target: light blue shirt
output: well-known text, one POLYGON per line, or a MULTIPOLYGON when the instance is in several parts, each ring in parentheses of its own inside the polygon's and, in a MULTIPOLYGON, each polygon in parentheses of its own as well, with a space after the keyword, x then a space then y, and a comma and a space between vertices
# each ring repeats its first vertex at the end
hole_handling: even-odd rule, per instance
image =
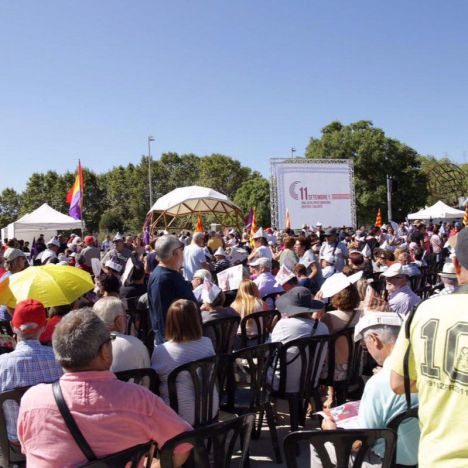
POLYGON ((421 300, 411 289, 410 286, 407 285, 389 294, 388 302, 392 311, 396 312, 402 320, 421 300))
MULTIPOLYGON (((407 409, 406 400, 404 395, 396 395, 392 390, 390 384, 390 379, 391 371, 390 360, 387 358, 384 363, 381 371, 370 378, 365 387, 360 404, 357 424, 359 428, 385 428, 390 420, 407 409)), ((413 418, 403 422, 398 429, 397 450, 397 456, 396 463, 405 465, 416 465, 418 462, 418 449, 420 432, 418 419, 413 418)), ((383 458, 384 454, 384 442, 380 441, 375 444, 372 450, 378 455, 383 458)), ((418 399, 417 394, 411 394, 411 405, 414 406, 418 404, 418 399)))

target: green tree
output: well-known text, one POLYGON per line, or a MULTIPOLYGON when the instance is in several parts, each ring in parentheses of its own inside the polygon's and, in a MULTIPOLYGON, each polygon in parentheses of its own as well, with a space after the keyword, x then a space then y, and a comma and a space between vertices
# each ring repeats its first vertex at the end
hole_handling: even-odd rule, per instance
POLYGON ((240 185, 233 200, 242 210, 246 214, 252 208, 256 208, 256 217, 258 226, 266 227, 271 225, 270 196, 270 188, 268 180, 259 175, 246 181, 240 185))
POLYGON ((241 165, 239 161, 232 159, 231 157, 219 154, 212 154, 212 155, 201 158, 200 163, 199 185, 212 188, 224 194, 233 199, 238 189, 242 183, 252 177, 252 170, 241 165))
POLYGON ((21 198, 19 194, 15 190, 11 188, 6 188, 1 192, 0 197, 0 227, 5 227, 9 224, 17 220, 20 212, 21 198))
POLYGON ((334 121, 322 129, 322 134, 320 138, 311 138, 306 151, 306 157, 316 159, 352 159, 354 163, 354 176, 358 224, 370 224, 374 222, 377 211, 380 207, 384 215, 386 204, 386 175, 392 176, 394 181, 393 204, 393 220, 402 220, 409 213, 424 206, 427 196, 427 178, 420 170, 420 163, 417 152, 413 149, 397 140, 387 137, 383 130, 374 127, 371 121, 360 121, 347 125, 334 121))
POLYGON ((121 212, 118 210, 112 208, 105 211, 102 215, 100 219, 99 226, 100 231, 112 232, 124 232, 124 218, 122 218, 121 212))

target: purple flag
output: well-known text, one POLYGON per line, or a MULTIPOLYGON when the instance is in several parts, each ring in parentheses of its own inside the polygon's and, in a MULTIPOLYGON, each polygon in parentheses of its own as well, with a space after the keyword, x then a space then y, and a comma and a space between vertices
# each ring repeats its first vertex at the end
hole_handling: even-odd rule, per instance
POLYGON ((143 241, 145 245, 149 245, 150 241, 150 225, 149 218, 148 216, 145 220, 145 223, 143 229, 143 241))

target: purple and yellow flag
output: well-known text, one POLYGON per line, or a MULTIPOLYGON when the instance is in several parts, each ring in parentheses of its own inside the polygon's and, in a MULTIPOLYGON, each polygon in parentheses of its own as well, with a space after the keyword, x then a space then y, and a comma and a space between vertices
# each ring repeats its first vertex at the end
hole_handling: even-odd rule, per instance
POLYGON ((82 216, 82 211, 84 190, 83 175, 81 164, 81 162, 79 161, 77 174, 73 185, 69 191, 67 195, 66 201, 70 206, 69 211, 69 215, 75 219, 81 220, 82 216))

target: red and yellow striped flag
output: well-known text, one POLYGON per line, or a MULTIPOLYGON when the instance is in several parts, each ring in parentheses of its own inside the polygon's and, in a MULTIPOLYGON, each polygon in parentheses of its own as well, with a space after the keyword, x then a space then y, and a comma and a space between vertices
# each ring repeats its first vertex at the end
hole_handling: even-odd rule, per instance
POLYGON ((463 222, 466 227, 468 227, 468 205, 467 203, 465 210, 464 219, 463 217, 463 222))
POLYGON ((285 228, 287 229, 291 229, 291 222, 290 215, 288 207, 286 210, 285 219, 285 228))
POLYGON ((381 211, 382 210, 378 209, 377 218, 376 216, 375 226, 377 227, 381 227, 382 225, 382 220, 381 211))
POLYGON ((197 221, 196 226, 194 230, 194 232, 204 232, 204 230, 202 220, 202 216, 199 214, 197 218, 197 221))
POLYGON ((253 208, 252 218, 251 222, 250 237, 250 243, 252 247, 253 245, 253 235, 257 230, 258 229, 256 219, 256 208, 253 208))

